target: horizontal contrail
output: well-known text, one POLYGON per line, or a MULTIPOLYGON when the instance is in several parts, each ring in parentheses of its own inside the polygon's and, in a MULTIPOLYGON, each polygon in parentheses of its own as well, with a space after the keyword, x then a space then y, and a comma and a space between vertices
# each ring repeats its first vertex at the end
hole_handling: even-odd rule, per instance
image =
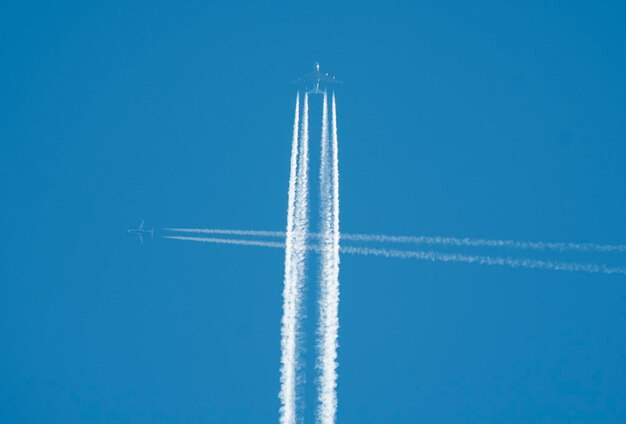
MULTIPOLYGON (((391 258, 414 259, 435 262, 455 262, 495 266, 506 266, 517 268, 542 269, 560 271, 626 275, 626 267, 612 267, 601 264, 552 261, 548 261, 522 258, 500 257, 435 252, 431 251, 410 251, 357 247, 341 246, 340 252, 346 254, 353 254, 371 256, 379 256, 391 258)), ((284 243, 264 241, 198 237, 180 236, 162 236, 162 238, 210 243, 240 245, 280 248, 284 248, 284 243)), ((309 250, 320 250, 315 246, 309 246, 309 250)))
POLYGON ((171 232, 190 233, 207 234, 226 235, 245 236, 249 236, 274 237, 284 237, 286 232, 278 231, 247 230, 210 229, 192 228, 165 228, 162 230, 171 232))
MULTIPOLYGON (((619 252, 626 252, 626 245, 607 245, 591 243, 544 242, 501 240, 431 236, 398 236, 374 234, 349 234, 341 233, 341 239, 355 241, 381 242, 437 245, 457 247, 462 247, 466 246, 473 247, 503 248, 529 250, 576 251, 619 252)), ((168 231, 187 233, 250 236, 273 237, 285 237, 285 232, 276 231, 244 230, 212 229, 187 228, 164 228, 168 231)), ((310 237, 319 237, 318 234, 310 233, 310 237)))
POLYGON ((223 244, 240 245, 251 246, 268 247, 275 248, 284 248, 285 244, 281 242, 271 242, 265 241, 245 240, 232 239, 214 238, 200 237, 184 236, 161 236, 161 238, 176 240, 180 240, 200 242, 206 243, 223 244))
POLYGON ((610 274, 621 274, 626 275, 626 267, 611 267, 600 264, 571 262, 549 261, 522 258, 520 259, 508 257, 498 257, 449 253, 444 253, 428 251, 408 251, 353 247, 342 247, 340 252, 345 253, 409 259, 410 258, 435 262, 460 262, 464 263, 497 266, 507 266, 517 268, 544 269, 557 271, 580 272, 610 274))

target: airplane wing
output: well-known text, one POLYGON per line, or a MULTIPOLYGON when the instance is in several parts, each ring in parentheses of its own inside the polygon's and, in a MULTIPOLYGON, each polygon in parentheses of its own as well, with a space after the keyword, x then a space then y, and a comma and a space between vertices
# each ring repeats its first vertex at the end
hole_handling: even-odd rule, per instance
POLYGON ((144 228, 144 221, 146 220, 142 220, 139 226, 139 230, 143 230, 144 228))
POLYGON ((319 68, 319 63, 315 61, 314 69, 301 76, 291 83, 298 83, 309 82, 318 83, 322 81, 328 83, 341 83, 341 81, 337 80, 335 76, 331 75, 328 73, 322 73, 319 68))
POLYGON ((142 244, 144 244, 144 242, 143 237, 141 233, 139 233, 138 236, 142 244))
POLYGON ((293 84, 304 82, 315 81, 317 78, 317 74, 315 71, 311 71, 299 77, 295 80, 294 80, 290 83, 293 84))
POLYGON ((336 77, 328 74, 322 74, 324 75, 320 75, 320 81, 322 81, 330 83, 342 83, 342 81, 336 79, 336 77))

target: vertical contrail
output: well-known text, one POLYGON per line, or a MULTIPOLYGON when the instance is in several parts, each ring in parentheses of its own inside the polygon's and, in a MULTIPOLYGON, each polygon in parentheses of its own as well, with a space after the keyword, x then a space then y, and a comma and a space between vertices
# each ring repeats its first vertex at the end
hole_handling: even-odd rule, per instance
POLYGON ((337 356, 339 319, 338 318, 339 290, 339 181, 338 164, 338 146, 336 108, 335 96, 333 92, 332 103, 332 111, 331 158, 328 157, 328 132, 327 99, 324 95, 322 134, 322 161, 320 175, 321 182, 322 216, 321 252, 322 256, 322 275, 320 293, 320 317, 319 332, 321 337, 319 349, 320 356, 318 365, 321 371, 319 393, 318 421, 323 424, 333 424, 336 418, 337 402, 336 388, 337 384, 337 356))
POLYGON ((281 402, 280 413, 280 424, 296 424, 296 393, 298 361, 297 348, 298 314, 297 282, 294 266, 294 240, 296 197, 296 186, 298 151, 299 107, 299 93, 297 93, 296 100, 292 140, 292 146, 290 162, 290 173, 288 193, 288 200, 287 223, 285 242, 285 261, 283 299, 283 315, 281 325, 281 384, 279 396, 281 402))
POLYGON ((299 395, 299 386, 304 380, 303 367, 301 353, 303 341, 301 320, 304 288, 306 276, 306 266, 308 231, 308 192, 309 138, 308 95, 306 92, 304 96, 302 118, 300 132, 300 148, 297 168, 294 225, 293 252, 293 273, 295 282, 294 287, 294 299, 296 314, 296 365, 295 370, 296 416, 299 410, 304 410, 304 398, 299 395))
POLYGON ((330 378, 332 387, 332 400, 331 405, 332 409, 328 413, 330 421, 334 423, 337 409, 337 397, 336 393, 337 379, 337 355, 338 339, 339 319, 338 315, 339 299, 339 276, 340 254, 339 204, 339 176, 337 119, 335 95, 333 91, 332 100, 332 137, 331 141, 333 160, 332 170, 333 190, 333 269, 333 277, 329 289, 330 294, 329 299, 329 324, 330 330, 329 344, 332 350, 330 357, 331 363, 330 378))
POLYGON ((328 103, 327 94, 324 93, 322 112, 322 125, 320 149, 320 232, 319 236, 320 266, 318 305, 319 311, 319 318, 317 332, 318 339, 317 346, 317 368, 319 373, 318 380, 318 402, 317 421, 323 423, 327 422, 328 401, 333 397, 329 392, 328 359, 328 351, 327 346, 328 338, 329 288, 333 273, 332 228, 332 192, 331 165, 328 126, 328 103))

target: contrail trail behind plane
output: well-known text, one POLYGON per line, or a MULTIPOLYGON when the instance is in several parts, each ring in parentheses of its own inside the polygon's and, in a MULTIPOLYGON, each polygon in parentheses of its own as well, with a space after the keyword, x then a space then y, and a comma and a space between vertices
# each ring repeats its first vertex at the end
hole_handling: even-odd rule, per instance
POLYGON ((283 315, 281 325, 281 384, 279 396, 281 402, 280 413, 280 424, 296 424, 296 403, 297 395, 296 391, 298 366, 297 341, 299 302, 297 291, 297 278, 294 261, 295 257, 294 246, 296 187, 298 150, 299 108, 299 93, 297 93, 293 129, 288 196, 287 227, 285 239, 285 261, 283 299, 283 315))
MULTIPOLYGON (((335 246, 336 242, 334 237, 335 217, 338 210, 338 199, 334 195, 334 179, 336 163, 332 160, 329 142, 328 119, 328 103, 327 94, 323 93, 322 126, 320 164, 320 229, 319 246, 321 258, 319 304, 318 341, 318 352, 317 367, 320 373, 319 377, 317 421, 323 424, 329 424, 334 423, 337 401, 335 389, 336 385, 336 369, 338 317, 338 256, 335 257, 335 246)), ((333 142, 333 151, 336 146, 333 142)))
MULTIPOLYGON (((462 237, 416 236, 399 236, 382 234, 340 233, 339 163, 336 96, 333 91, 329 106, 329 89, 332 84, 340 83, 333 75, 321 71, 319 63, 315 61, 313 70, 296 80, 304 91, 301 104, 300 91, 296 93, 290 162, 287 208, 287 221, 285 231, 269 231, 240 229, 166 228, 170 235, 160 236, 166 239, 204 243, 249 246, 284 249, 283 315, 281 321, 280 410, 280 424, 300 424, 304 422, 304 394, 305 382, 303 321, 305 305, 304 299, 308 254, 313 251, 320 255, 319 291, 317 300, 319 311, 316 333, 317 406, 315 419, 318 424, 335 424, 338 407, 337 384, 340 283, 339 279, 341 254, 417 260, 435 262, 456 263, 556 271, 626 275, 626 266, 610 266, 596 263, 572 262, 479 254, 449 253, 450 249, 470 251, 476 247, 491 252, 497 249, 562 252, 626 252, 626 245, 505 240, 462 237), (320 217, 319 232, 309 232, 309 98, 315 99, 317 94, 323 95, 320 149, 319 183, 320 187, 319 206, 320 217), (410 250, 406 245, 437 246, 442 252, 427 250, 410 250)), ((143 221, 139 228, 128 232, 137 234, 142 242, 145 234, 154 234, 143 229, 143 221)))
POLYGON ((339 265, 340 261, 339 250, 339 183, 337 126, 335 94, 332 95, 332 129, 330 151, 332 157, 328 158, 328 133, 327 96, 324 94, 323 115, 322 158, 321 173, 324 177, 324 184, 321 184, 321 196, 325 207, 322 212, 323 229, 321 239, 323 276, 320 291, 320 322, 318 331, 321 335, 319 351, 319 367, 321 371, 319 393, 318 421, 323 424, 333 424, 336 418, 337 404, 337 357, 339 318, 338 314, 339 300, 339 265))
MULTIPOLYGON (((478 255, 471 255, 452 253, 445 253, 430 251, 419 251, 384 249, 355 246, 340 246, 340 253, 369 256, 378 256, 390 258, 411 259, 434 262, 451 262, 495 266, 504 266, 516 268, 541 269, 557 271, 626 275, 626 267, 620 266, 613 267, 602 264, 574 262, 548 261, 523 258, 518 258, 478 255)), ((284 243, 264 241, 178 236, 162 236, 162 238, 209 243, 284 248, 284 243)), ((308 246, 308 250, 319 251, 317 246, 308 246)))
MULTIPOLYGON (((409 244, 421 244, 454 247, 473 247, 500 248, 524 250, 549 251, 614 252, 626 252, 626 245, 610 245, 591 243, 552 242, 530 241, 497 240, 489 239, 433 236, 403 236, 375 234, 341 233, 341 239, 351 241, 409 244)), ((188 228, 164 228, 165 231, 188 233, 254 236, 285 237, 285 233, 278 231, 248 230, 214 229, 188 228)), ((319 234, 310 233, 310 237, 319 237, 319 234)))
POLYGON ((214 244, 239 245, 244 246, 254 246, 261 247, 278 248, 282 249, 286 247, 286 243, 256 240, 227 239, 223 238, 200 237, 188 236, 161 236, 161 238, 173 240, 191 241, 196 242, 214 244))
POLYGON ((304 411, 304 398, 298 395, 302 389, 297 385, 304 382, 304 366, 302 356, 303 337, 302 333, 303 295, 305 287, 309 210, 308 211, 309 193, 308 169, 309 163, 309 115, 308 94, 305 93, 304 98, 300 134, 300 146, 296 184, 295 230, 294 237, 295 287, 295 298, 298 312, 296 324, 297 362, 297 379, 296 383, 297 397, 297 403, 296 420, 298 413, 304 411))

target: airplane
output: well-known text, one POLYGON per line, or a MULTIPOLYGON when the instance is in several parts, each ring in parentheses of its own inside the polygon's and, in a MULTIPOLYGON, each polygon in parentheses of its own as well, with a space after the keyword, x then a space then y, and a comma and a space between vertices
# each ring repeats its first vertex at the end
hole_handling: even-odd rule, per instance
POLYGON ((129 229, 126 231, 130 234, 137 234, 142 244, 144 243, 143 235, 147 235, 148 234, 152 237, 154 237, 154 229, 146 230, 144 228, 144 220, 142 220, 138 228, 134 229, 129 229))
POLYGON ((335 76, 333 76, 326 72, 324 73, 320 71, 320 65, 318 61, 314 62, 314 66, 313 70, 301 76, 296 80, 292 83, 304 83, 308 89, 309 84, 313 84, 315 87, 307 91, 307 93, 311 94, 324 94, 325 90, 319 88, 321 83, 327 84, 342 83, 342 81, 337 80, 335 76))

